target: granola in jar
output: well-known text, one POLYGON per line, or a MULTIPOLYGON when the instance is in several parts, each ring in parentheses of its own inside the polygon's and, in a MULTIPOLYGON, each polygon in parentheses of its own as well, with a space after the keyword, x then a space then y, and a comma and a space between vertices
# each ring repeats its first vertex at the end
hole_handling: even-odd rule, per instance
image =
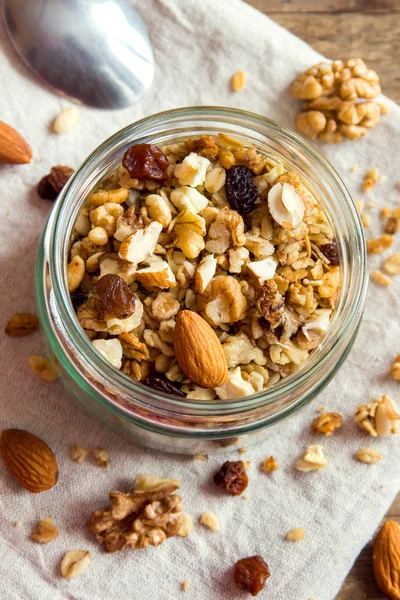
POLYGON ((79 322, 98 352, 116 368, 132 379, 166 393, 199 400, 228 399, 251 395, 290 375, 304 364, 325 335, 338 299, 341 279, 340 255, 333 231, 323 209, 297 174, 274 162, 250 144, 222 133, 160 147, 148 144, 137 144, 128 149, 122 160, 122 165, 89 196, 79 215, 72 236, 67 271, 69 288, 79 322), (193 341, 186 349, 179 335, 193 341), (210 375, 205 385, 201 374, 206 371, 210 375), (194 320, 188 318, 188 313, 200 315, 194 320), (213 379, 213 369, 219 374, 213 379))

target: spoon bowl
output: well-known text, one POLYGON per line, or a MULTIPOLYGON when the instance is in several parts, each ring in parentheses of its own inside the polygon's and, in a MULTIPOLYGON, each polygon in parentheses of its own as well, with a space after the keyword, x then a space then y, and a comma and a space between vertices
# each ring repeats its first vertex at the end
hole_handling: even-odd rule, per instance
POLYGON ((4 22, 12 43, 20 56, 26 64, 42 81, 56 92, 76 102, 98 108, 114 109, 126 107, 136 102, 150 88, 154 74, 154 59, 151 45, 143 21, 127 0, 4 0, 3 7, 4 22))

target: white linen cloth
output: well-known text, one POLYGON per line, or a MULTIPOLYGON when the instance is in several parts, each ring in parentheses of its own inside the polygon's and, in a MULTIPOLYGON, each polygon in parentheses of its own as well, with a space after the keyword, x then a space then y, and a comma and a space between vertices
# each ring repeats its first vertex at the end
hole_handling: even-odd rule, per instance
MULTIPOLYGON (((399 386, 389 375, 391 361, 400 351, 400 277, 390 289, 370 285, 367 307, 356 344, 342 369, 320 397, 291 420, 268 432, 263 443, 249 449, 244 458, 251 461, 249 499, 228 497, 214 487, 210 479, 223 460, 239 458, 235 449, 204 462, 142 449, 110 432, 106 426, 85 415, 58 383, 47 384, 32 375, 27 364, 27 356, 44 352, 40 333, 19 340, 0 335, 1 376, 0 429, 16 427, 29 430, 46 440, 59 459, 60 477, 56 487, 45 493, 30 496, 0 465, 0 596, 2 600, 170 600, 180 597, 182 581, 191 581, 187 597, 193 600, 218 599, 241 599, 248 596, 234 586, 231 569, 239 558, 261 553, 268 563, 272 575, 260 597, 275 600, 333 600, 359 551, 367 543, 400 488, 400 450, 398 438, 374 440, 351 422, 355 406, 386 393, 397 399, 399 386), (138 471, 181 479, 184 504, 197 523, 189 539, 173 538, 157 548, 108 555, 102 552, 84 523, 94 509, 106 506, 109 490, 127 490, 138 471), (344 415, 344 427, 332 438, 316 439, 309 430, 319 404, 344 415), (89 549, 93 562, 86 573, 74 581, 60 577, 60 559, 69 549, 89 549), (314 442, 322 443, 329 463, 320 473, 298 473, 293 464, 308 445, 314 442), (72 443, 109 449, 112 466, 102 471, 90 457, 80 466, 68 458, 72 443), (40 519, 52 515, 60 531, 59 539, 46 546, 30 541, 31 531, 40 519), (354 460, 356 450, 370 446, 383 452, 383 461, 369 467, 354 460), (198 516, 209 508, 220 518, 221 531, 217 534, 197 525, 198 516), (280 470, 270 475, 260 473, 260 461, 269 454, 277 457, 280 470), (299 525, 306 528, 306 541, 296 544, 285 541, 286 532, 299 525), (16 529, 12 523, 22 520, 22 527, 16 529)), ((150 93, 134 107, 114 112, 81 108, 81 124, 62 137, 52 133, 49 125, 60 109, 69 103, 40 86, 15 55, 4 31, 0 27, 0 118, 14 126, 32 145, 34 156, 31 165, 0 165, 0 230, 1 326, 17 311, 35 311, 34 288, 35 251, 50 205, 36 195, 36 182, 55 164, 68 164, 76 168, 94 147, 120 128, 144 116, 173 107, 204 104, 234 106, 258 112, 291 127, 300 104, 291 98, 287 87, 297 74, 319 60, 320 56, 301 41, 240 0, 137 0, 136 4, 148 26, 157 62, 156 77, 150 93), (229 90, 230 76, 241 68, 248 74, 247 90, 236 94, 229 90)), ((361 197, 360 184, 367 168, 378 167, 387 178, 369 197, 380 205, 394 205, 400 193, 394 187, 399 165, 400 108, 387 100, 392 112, 360 142, 321 147, 355 196, 361 197), (350 171, 354 163, 360 163, 359 172, 350 171)), ((376 208, 367 236, 378 236, 382 227, 376 208)), ((383 262, 380 255, 370 260, 374 268, 383 262)))

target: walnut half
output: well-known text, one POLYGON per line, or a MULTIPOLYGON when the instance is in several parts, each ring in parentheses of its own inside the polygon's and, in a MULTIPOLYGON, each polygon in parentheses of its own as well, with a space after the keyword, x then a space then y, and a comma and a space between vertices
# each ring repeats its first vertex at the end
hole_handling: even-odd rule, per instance
POLYGON ((128 548, 137 549, 145 548, 150 545, 157 546, 164 542, 167 538, 177 535, 183 523, 183 506, 182 499, 174 493, 179 487, 179 482, 171 481, 147 490, 138 489, 128 494, 117 491, 110 493, 111 505, 108 510, 95 510, 88 522, 88 526, 96 535, 97 539, 107 552, 112 552, 128 548))

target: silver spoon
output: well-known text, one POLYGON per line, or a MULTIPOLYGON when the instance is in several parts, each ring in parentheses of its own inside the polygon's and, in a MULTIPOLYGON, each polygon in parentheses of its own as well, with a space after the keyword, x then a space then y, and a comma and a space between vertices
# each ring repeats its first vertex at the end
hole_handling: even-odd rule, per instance
POLYGON ((12 43, 22 59, 33 72, 56 92, 80 103, 99 108, 122 108, 136 102, 150 87, 154 74, 154 59, 151 45, 143 21, 127 0, 4 0, 3 13, 5 24, 12 43))

